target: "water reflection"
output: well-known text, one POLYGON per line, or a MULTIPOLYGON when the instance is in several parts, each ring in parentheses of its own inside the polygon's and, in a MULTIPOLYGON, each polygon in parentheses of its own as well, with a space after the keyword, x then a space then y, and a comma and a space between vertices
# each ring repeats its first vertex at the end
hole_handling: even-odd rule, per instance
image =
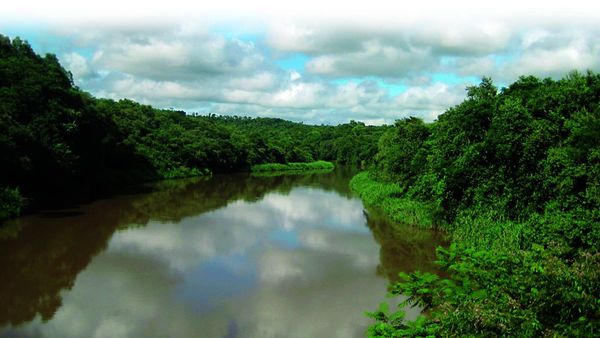
POLYGON ((431 264, 436 260, 435 253, 436 246, 447 246, 444 233, 436 231, 424 231, 415 227, 399 225, 394 223, 379 210, 375 209, 364 214, 367 218, 367 225, 370 228, 374 238, 380 246, 380 250, 378 272, 382 275, 386 276, 391 282, 399 280, 399 272, 411 272, 415 271, 428 272, 439 274, 444 274, 435 264, 431 264))
POLYGON ((375 307, 382 300, 388 280, 374 273, 390 264, 376 241, 382 222, 370 222, 368 228, 361 202, 347 191, 348 176, 338 172, 324 175, 269 177, 225 176, 206 181, 175 181, 163 183, 152 192, 109 199, 75 209, 61 217, 41 214, 20 219, 19 233, 0 242, 1 273, 0 296, 3 305, 0 317, 1 334, 8 336, 77 337, 137 337, 160 336, 196 337, 361 337, 369 321, 362 313, 375 307))

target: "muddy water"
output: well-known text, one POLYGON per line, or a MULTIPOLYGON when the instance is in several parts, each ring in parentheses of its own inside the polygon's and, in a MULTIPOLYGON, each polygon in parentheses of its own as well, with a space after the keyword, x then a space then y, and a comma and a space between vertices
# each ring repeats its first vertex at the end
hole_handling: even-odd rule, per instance
MULTIPOLYGON (((433 233, 407 229, 406 234, 391 234, 388 221, 372 212, 366 213, 361 202, 348 191, 349 170, 337 170, 333 173, 266 177, 254 177, 246 175, 226 175, 205 179, 167 181, 145 187, 142 192, 105 199, 63 210, 47 210, 18 219, 0 230, 0 336, 15 337, 362 337, 370 321, 363 313, 376 308, 385 299, 386 285, 400 270, 430 270, 437 238, 433 233)), ((416 310, 409 310, 409 317, 415 315, 416 310)))

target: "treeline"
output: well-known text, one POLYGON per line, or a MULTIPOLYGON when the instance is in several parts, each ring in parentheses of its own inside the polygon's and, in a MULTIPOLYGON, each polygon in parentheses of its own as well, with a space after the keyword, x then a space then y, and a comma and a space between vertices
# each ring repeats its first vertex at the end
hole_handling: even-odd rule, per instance
POLYGON ((400 120, 380 138, 373 170, 368 174, 361 174, 351 183, 359 192, 392 213, 401 212, 418 217, 409 218, 414 224, 427 226, 434 224, 448 231, 454 243, 447 249, 438 249, 438 261, 450 277, 444 278, 428 273, 402 274, 403 281, 392 285, 391 292, 408 296, 407 305, 419 305, 427 310, 426 315, 412 323, 404 323, 402 312, 388 311, 385 307, 371 315, 378 320, 368 331, 374 337, 469 336, 487 337, 506 336, 598 336, 600 332, 600 141, 600 74, 572 73, 559 81, 525 76, 499 91, 487 77, 479 85, 467 88, 467 100, 441 114, 436 122, 427 124, 416 118, 400 120))
POLYGON ((372 127, 354 121, 338 126, 311 126, 278 119, 187 115, 183 111, 162 110, 128 100, 97 99, 74 86, 71 74, 62 67, 55 55, 38 56, 28 43, 18 38, 12 40, 0 34, 0 154, 2 161, 0 168, 0 220, 17 215, 22 205, 22 196, 36 199, 75 189, 99 192, 117 184, 140 182, 159 179, 203 175, 213 172, 248 171, 252 165, 263 163, 280 163, 325 160, 357 165, 364 159, 372 158, 377 150, 376 142, 386 127, 372 127))

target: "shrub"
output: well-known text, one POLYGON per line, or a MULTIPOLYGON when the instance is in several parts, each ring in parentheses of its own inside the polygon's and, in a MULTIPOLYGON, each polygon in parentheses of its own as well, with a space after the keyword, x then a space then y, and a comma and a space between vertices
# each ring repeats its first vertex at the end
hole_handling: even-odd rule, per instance
POLYGON ((0 221, 10 218, 15 217, 19 215, 24 203, 23 199, 18 188, 4 187, 0 192, 0 221))

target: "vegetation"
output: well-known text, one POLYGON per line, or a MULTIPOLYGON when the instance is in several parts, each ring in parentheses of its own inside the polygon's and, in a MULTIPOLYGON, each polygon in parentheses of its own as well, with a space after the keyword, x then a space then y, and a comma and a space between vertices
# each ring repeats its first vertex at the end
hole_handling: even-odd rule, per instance
POLYGON ((70 73, 63 69, 54 55, 38 56, 27 43, 18 38, 12 40, 0 35, 0 155, 4 164, 0 168, 0 190, 2 197, 0 220, 17 215, 21 207, 8 187, 18 187, 22 195, 33 201, 32 206, 44 200, 56 200, 56 192, 83 191, 93 194, 102 193, 114 186, 168 178, 178 178, 216 173, 249 171, 253 165, 267 163, 309 162, 319 159, 345 164, 361 165, 362 159, 372 158, 377 150, 377 141, 387 127, 375 127, 352 121, 338 126, 311 126, 279 119, 188 115, 180 111, 162 110, 128 100, 97 99, 75 87, 70 73))
POLYGON ((0 220, 10 218, 18 215, 23 205, 23 199, 18 188, 13 188, 6 187, 0 191, 0 220))
POLYGON ((262 172, 285 171, 297 171, 320 170, 334 170, 334 164, 330 162, 320 160, 322 161, 306 162, 291 162, 286 164, 274 163, 268 163, 255 165, 251 167, 251 172, 262 172))
POLYGON ((433 221, 433 211, 430 205, 427 203, 408 198, 402 197, 402 190, 398 184, 390 182, 383 182, 375 180, 371 172, 361 172, 352 178, 350 182, 350 186, 359 196, 367 207, 377 207, 383 210, 389 218, 396 222, 395 224, 397 228, 406 228, 405 224, 414 225, 419 225, 425 228, 432 228, 434 224, 433 221))
POLYGON ((380 138, 372 172, 360 174, 353 179, 352 186, 368 204, 379 206, 394 218, 423 226, 435 225, 449 232, 453 244, 447 249, 438 248, 438 262, 449 278, 442 278, 435 274, 415 272, 401 275, 401 280, 390 287, 390 294, 409 296, 404 305, 419 305, 427 310, 419 320, 409 323, 403 321, 403 311, 390 311, 384 306, 370 315, 378 321, 367 332, 374 337, 439 336, 597 336, 600 332, 600 204, 600 75, 573 73, 559 81, 525 76, 499 92, 490 79, 484 78, 480 85, 468 88, 468 99, 439 116, 436 122, 426 124, 415 118, 400 120, 380 138))
MULTIPOLYGON (((63 69, 54 55, 38 56, 25 41, 0 36, 0 179, 0 220, 16 216, 23 206, 23 200, 75 189, 99 192, 111 185, 224 172, 312 169, 330 162, 299 163, 321 160, 370 168, 353 179, 351 185, 370 207, 378 207, 396 221, 424 227, 436 226, 448 232, 453 243, 447 249, 439 248, 437 257, 443 277, 433 271, 402 273, 390 288, 391 294, 408 296, 405 305, 419 305, 427 311, 416 322, 405 323, 402 311, 390 311, 384 306, 370 315, 377 320, 367 333, 375 337, 428 336, 598 336, 600 328, 600 75, 572 73, 560 80, 523 77, 500 92, 487 77, 478 86, 468 87, 466 101, 449 109, 431 124, 416 118, 401 119, 392 126, 373 127, 355 121, 337 126, 311 126, 278 119, 187 115, 182 111, 162 110, 128 100, 115 101, 95 98, 75 87, 70 73, 63 69)), ((377 241, 386 245, 386 260, 397 248, 387 240, 407 231, 398 224, 374 227, 377 241)), ((111 231, 97 227, 98 236, 107 239, 111 231)), ((49 314, 58 305, 53 297, 44 313, 49 314)), ((292 180, 291 176, 269 177, 269 181, 292 180)), ((68 280, 56 281, 57 286, 69 285, 68 280)), ((33 311, 22 318, 32 318, 33 311)), ((88 263, 77 262, 78 268, 88 263)))

